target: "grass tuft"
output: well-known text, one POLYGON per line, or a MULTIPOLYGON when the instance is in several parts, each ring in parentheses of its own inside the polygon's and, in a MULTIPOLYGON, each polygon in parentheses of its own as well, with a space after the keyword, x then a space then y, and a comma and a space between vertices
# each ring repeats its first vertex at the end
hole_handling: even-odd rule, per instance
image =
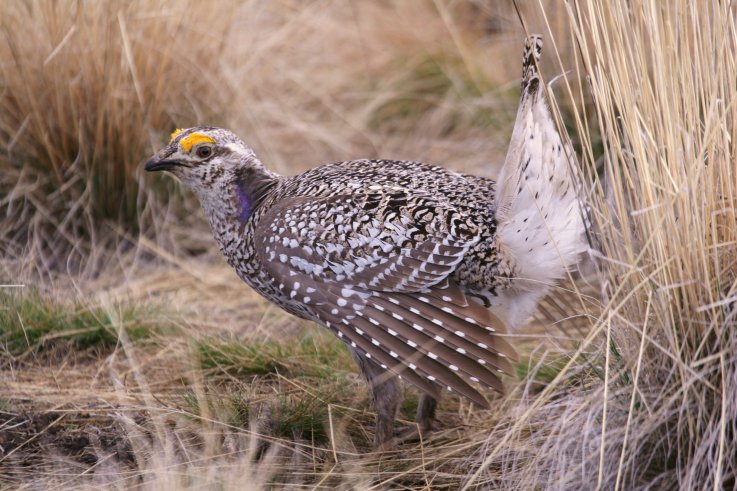
POLYGON ((287 343, 274 341, 232 340, 217 338, 206 338, 198 342, 201 367, 214 374, 225 373, 238 378, 256 375, 278 375, 289 378, 314 378, 318 379, 333 378, 354 370, 354 364, 344 344, 333 335, 317 330, 313 333, 305 334, 298 338, 287 343))
POLYGON ((82 3, 65 0, 33 2, 11 1, 4 4, 0 30, 0 58, 4 64, 0 76, 0 203, 0 253, 6 254, 31 247, 47 268, 69 268, 84 262, 91 246, 109 243, 109 233, 118 223, 130 234, 151 224, 145 216, 145 202, 153 196, 146 193, 141 174, 142 163, 177 125, 221 121, 228 92, 211 78, 194 74, 218 72, 219 40, 230 24, 214 10, 196 2, 183 2, 173 9, 166 8, 169 2, 132 2, 124 5, 111 1, 82 3))
POLYGON ((131 341, 138 341, 149 337, 161 329, 147 320, 153 310, 149 307, 122 306, 114 311, 98 307, 88 306, 78 302, 62 302, 43 296, 39 291, 32 289, 25 289, 18 291, 9 291, 0 289, 0 350, 13 357, 19 357, 32 353, 41 353, 61 343, 77 350, 86 350, 92 348, 105 351, 115 346, 118 341, 118 331, 121 327, 131 341))
POLYGON ((661 5, 654 2, 577 2, 569 8, 569 26, 582 54, 573 79, 589 79, 589 87, 578 93, 570 84, 563 87, 576 100, 593 99, 598 129, 589 130, 583 103, 575 110, 584 166, 594 181, 586 196, 594 226, 592 231, 603 279, 604 309, 573 359, 582 354, 595 361, 584 385, 568 383, 579 374, 570 361, 533 402, 532 408, 510 425, 500 441, 489 438, 485 456, 467 483, 529 488, 696 489, 733 489, 737 472, 737 405, 733 404, 737 369, 737 255, 737 175, 734 160, 737 138, 737 29, 733 6, 723 5, 700 8, 684 0, 661 5), (596 139, 600 138, 604 158, 597 159, 596 139))

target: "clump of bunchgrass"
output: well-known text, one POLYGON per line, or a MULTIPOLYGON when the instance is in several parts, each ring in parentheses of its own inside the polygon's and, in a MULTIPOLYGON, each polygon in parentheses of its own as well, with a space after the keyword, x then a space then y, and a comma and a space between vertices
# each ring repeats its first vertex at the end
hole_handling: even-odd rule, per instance
MULTIPOLYGON (((669 4, 585 1, 569 6, 570 28, 581 49, 580 71, 588 78, 604 149, 603 172, 588 197, 605 283, 606 304, 598 323, 579 349, 596 362, 588 383, 581 387, 570 384, 574 364, 570 362, 524 413, 516 414, 503 434, 493 432, 467 485, 502 485, 513 488, 710 489, 733 488, 737 474, 737 407, 734 396, 737 384, 737 170, 734 163, 737 138, 737 118, 734 108, 737 98, 737 29, 732 8, 726 4, 700 8, 681 0, 669 4)), ((582 147, 585 167, 596 178, 594 152, 590 145, 582 147)), ((587 129, 580 118, 577 129, 586 139, 587 129)))
POLYGON ((65 0, 58 2, 32 2, 12 1, 4 4, 0 30, 0 58, 4 63, 0 77, 0 166, 0 255, 22 254, 48 269, 75 270, 86 265, 91 247, 116 242, 117 223, 129 235, 146 226, 145 205, 150 196, 143 191, 141 165, 175 126, 205 121, 218 122, 226 106, 227 88, 216 84, 213 75, 217 73, 221 39, 229 22, 214 9, 194 2, 135 2, 120 4, 106 0, 86 4, 65 0))
POLYGON ((80 301, 64 301, 49 297, 32 288, 0 289, 0 352, 11 358, 24 358, 31 354, 37 355, 63 345, 74 350, 83 351, 90 349, 108 351, 118 343, 120 329, 124 330, 128 339, 135 341, 145 339, 160 331, 162 326, 149 319, 153 309, 149 306, 117 305, 113 308, 85 304, 80 301))

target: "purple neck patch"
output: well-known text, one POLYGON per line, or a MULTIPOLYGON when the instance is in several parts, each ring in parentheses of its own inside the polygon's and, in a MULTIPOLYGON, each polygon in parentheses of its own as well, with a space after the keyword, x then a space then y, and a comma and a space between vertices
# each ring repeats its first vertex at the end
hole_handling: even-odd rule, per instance
POLYGON ((239 183, 236 187, 236 192, 238 211, 238 218, 242 223, 248 220, 252 213, 252 203, 251 198, 249 194, 244 185, 239 183))

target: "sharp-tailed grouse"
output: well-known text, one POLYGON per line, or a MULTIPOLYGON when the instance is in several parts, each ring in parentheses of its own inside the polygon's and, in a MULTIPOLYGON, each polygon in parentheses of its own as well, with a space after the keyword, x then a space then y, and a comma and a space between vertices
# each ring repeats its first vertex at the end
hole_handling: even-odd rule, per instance
POLYGON ((518 327, 533 311, 539 300, 586 248, 578 189, 572 176, 569 147, 559 137, 545 100, 545 92, 536 67, 541 49, 541 38, 532 36, 524 50, 522 95, 509 150, 497 182, 417 162, 386 160, 356 160, 323 165, 293 177, 280 176, 264 167, 251 148, 229 130, 202 126, 174 132, 169 144, 145 164, 148 171, 168 170, 198 195, 219 247, 240 278, 266 298, 291 313, 328 328, 347 344, 371 387, 377 413, 376 444, 390 440, 401 395, 397 375, 424 392, 416 418, 422 427, 429 427, 440 392, 446 389, 488 408, 479 387, 503 391, 499 373, 514 374, 515 351, 504 336, 506 326, 518 327))

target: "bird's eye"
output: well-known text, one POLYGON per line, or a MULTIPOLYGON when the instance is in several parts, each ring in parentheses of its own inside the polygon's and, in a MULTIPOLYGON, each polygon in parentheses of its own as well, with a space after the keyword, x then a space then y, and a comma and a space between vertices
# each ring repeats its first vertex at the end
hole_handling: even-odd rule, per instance
POLYGON ((201 146, 197 148, 196 153, 196 155, 200 158, 205 158, 209 157, 212 153, 212 148, 209 146, 204 145, 206 146, 201 146))

